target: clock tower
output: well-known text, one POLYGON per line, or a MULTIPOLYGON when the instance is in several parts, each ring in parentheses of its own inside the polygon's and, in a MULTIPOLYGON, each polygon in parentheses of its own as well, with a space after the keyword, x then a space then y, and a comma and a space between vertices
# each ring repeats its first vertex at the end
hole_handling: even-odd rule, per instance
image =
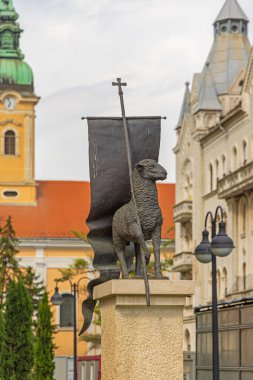
POLYGON ((24 56, 19 45, 20 35, 22 31, 17 21, 18 15, 13 6, 12 0, 0 0, 0 205, 36 205, 36 183, 34 177, 34 138, 35 106, 39 100, 34 91, 32 70, 24 60, 24 56))

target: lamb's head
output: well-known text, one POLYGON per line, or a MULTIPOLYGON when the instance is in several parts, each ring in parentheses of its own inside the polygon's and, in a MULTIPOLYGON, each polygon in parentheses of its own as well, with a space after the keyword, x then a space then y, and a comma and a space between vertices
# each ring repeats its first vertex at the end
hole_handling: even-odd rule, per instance
POLYGON ((139 173, 143 178, 149 179, 153 181, 161 180, 165 180, 167 177, 167 171, 160 165, 154 160, 150 159, 145 159, 143 160, 142 160, 138 163, 135 166, 139 173))

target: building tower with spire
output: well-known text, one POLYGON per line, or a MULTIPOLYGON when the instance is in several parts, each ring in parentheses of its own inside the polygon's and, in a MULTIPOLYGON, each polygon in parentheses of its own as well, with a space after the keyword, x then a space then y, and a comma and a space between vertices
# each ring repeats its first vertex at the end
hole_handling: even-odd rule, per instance
POLYGON ((22 31, 17 21, 18 15, 13 6, 12 0, 0 0, 0 204, 36 205, 36 185, 34 177, 34 132, 35 106, 38 102, 39 98, 34 94, 33 75, 32 70, 24 60, 24 55, 20 48, 20 35, 22 31))
POLYGON ((185 323, 184 327, 185 349, 189 355, 194 353, 196 348, 195 335, 195 317, 192 308, 210 303, 212 298, 211 291, 211 264, 205 265, 198 263, 192 254, 201 240, 201 234, 204 228, 204 218, 208 210, 214 211, 219 204, 224 208, 227 222, 227 232, 232 238, 236 247, 231 255, 222 260, 218 260, 217 272, 218 292, 219 300, 229 300, 253 296, 253 257, 251 253, 253 242, 253 133, 252 127, 253 119, 253 50, 248 38, 248 19, 237 0, 226 0, 213 25, 214 31, 214 39, 208 56, 204 62, 202 72, 194 74, 191 87, 187 85, 180 114, 179 121, 176 126, 177 143, 174 149, 176 157, 176 204, 174 208, 174 220, 176 224, 176 253, 174 259, 174 270, 180 273, 182 279, 194 279, 196 286, 195 294, 185 311, 185 323))

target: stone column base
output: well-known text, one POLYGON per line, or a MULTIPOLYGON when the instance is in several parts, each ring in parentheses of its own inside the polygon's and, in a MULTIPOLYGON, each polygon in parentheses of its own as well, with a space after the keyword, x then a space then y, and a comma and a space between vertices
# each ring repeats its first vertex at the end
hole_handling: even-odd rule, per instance
POLYGON ((127 280, 111 280, 94 288, 94 298, 100 301, 102 328, 102 380, 183 380, 183 309, 186 297, 192 295, 194 290, 193 281, 175 281, 150 279, 151 306, 147 308, 144 283, 143 279, 129 279, 127 280))

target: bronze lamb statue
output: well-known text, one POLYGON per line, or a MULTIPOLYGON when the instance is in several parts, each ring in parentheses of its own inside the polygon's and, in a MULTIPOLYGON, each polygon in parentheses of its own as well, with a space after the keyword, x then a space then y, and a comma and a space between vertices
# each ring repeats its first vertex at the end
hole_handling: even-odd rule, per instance
POLYGON ((158 202, 158 196, 155 182, 158 180, 164 180, 167 176, 166 170, 154 160, 150 159, 144 159, 135 166, 132 176, 134 197, 131 198, 130 202, 118 209, 113 217, 112 228, 113 239, 115 250, 121 266, 122 278, 128 278, 129 275, 125 258, 125 247, 130 242, 134 242, 135 246, 136 265, 135 269, 136 275, 141 277, 144 273, 145 286, 147 281, 146 266, 150 258, 150 254, 144 240, 152 240, 155 258, 155 278, 163 278, 161 270, 160 257, 161 228, 163 221, 161 211, 158 202))

